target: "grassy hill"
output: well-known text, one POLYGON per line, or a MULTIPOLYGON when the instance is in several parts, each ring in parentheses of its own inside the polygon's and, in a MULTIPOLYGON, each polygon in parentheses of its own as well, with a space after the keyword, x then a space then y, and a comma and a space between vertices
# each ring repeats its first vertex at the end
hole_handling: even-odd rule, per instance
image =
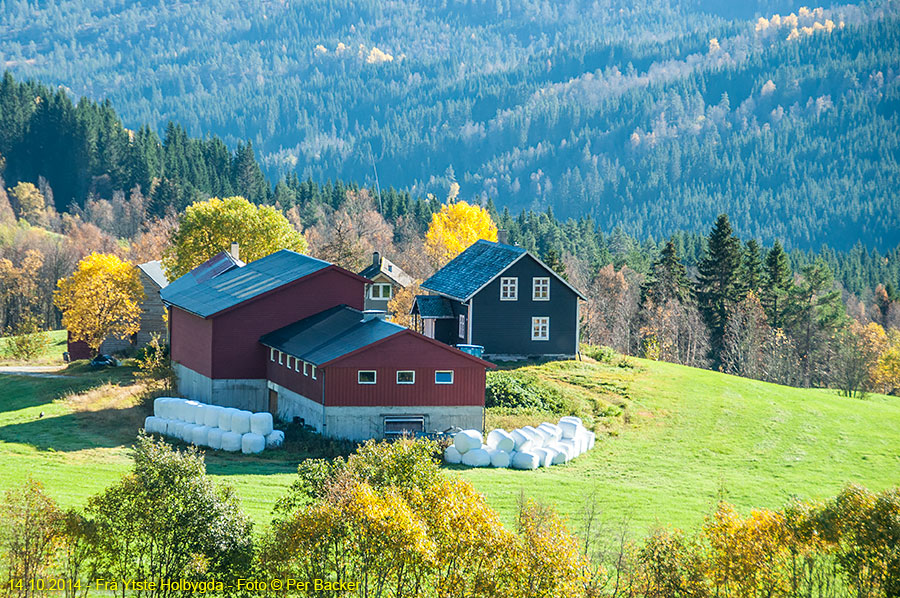
MULTIPOLYGON (((741 508, 781 506, 792 494, 805 498, 829 497, 852 480, 876 490, 900 483, 900 398, 873 395, 865 400, 845 399, 832 391, 794 389, 691 368, 628 358, 634 368, 595 362, 559 362, 518 368, 515 373, 532 376, 604 434, 593 451, 567 465, 531 472, 492 470, 460 470, 458 475, 474 483, 508 522, 512 522, 519 493, 540 498, 575 519, 588 498, 594 496, 605 520, 615 522, 628 518, 632 529, 641 533, 656 522, 695 529, 722 494, 741 508)), ((111 483, 129 467, 128 447, 147 409, 140 401, 141 384, 135 384, 128 367, 110 372, 89 372, 75 364, 60 379, 0 375, 0 489, 8 488, 30 475, 43 481, 52 495, 65 505, 83 505, 87 498, 111 483)), ((268 521, 272 502, 287 489, 303 451, 293 450, 253 457, 217 454, 207 456, 209 472, 235 485, 247 511, 259 525, 268 521)), ((549 414, 492 409, 487 422, 514 425, 552 418, 549 414)))

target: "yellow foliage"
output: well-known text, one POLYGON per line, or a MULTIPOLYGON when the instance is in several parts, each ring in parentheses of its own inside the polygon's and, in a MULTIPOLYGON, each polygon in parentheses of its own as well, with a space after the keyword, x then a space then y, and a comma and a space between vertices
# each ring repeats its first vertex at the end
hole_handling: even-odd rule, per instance
POLYGON ((413 318, 410 314, 416 294, 419 294, 421 281, 418 280, 413 283, 396 291, 388 303, 388 312, 392 314, 392 321, 400 325, 411 328, 413 323, 413 318))
POLYGON ((55 304, 63 314, 62 323, 75 341, 84 341, 96 352, 107 337, 127 338, 139 330, 140 324, 141 304, 144 294, 137 270, 132 264, 123 261, 115 255, 94 253, 81 260, 72 276, 58 281, 54 297, 55 304))
POLYGON ((486 209, 476 205, 471 205, 463 201, 445 204, 440 211, 433 215, 429 228, 426 234, 426 250, 438 266, 442 266, 451 260, 479 239, 485 239, 491 241, 497 241, 497 228, 486 209))

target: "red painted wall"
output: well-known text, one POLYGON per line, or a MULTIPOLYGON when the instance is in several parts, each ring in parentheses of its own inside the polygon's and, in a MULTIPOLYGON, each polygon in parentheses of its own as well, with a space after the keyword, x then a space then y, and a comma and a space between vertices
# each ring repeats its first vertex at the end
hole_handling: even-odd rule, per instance
POLYGON ((290 369, 286 363, 280 365, 277 360, 277 351, 274 363, 269 357, 267 364, 267 372, 266 376, 268 380, 300 394, 318 403, 322 403, 322 380, 321 372, 317 368, 316 379, 312 378, 310 369, 307 370, 309 375, 304 376, 302 361, 299 366, 300 372, 294 370, 294 358, 286 355, 283 357, 290 360, 290 369))
POLYGON ((325 377, 326 406, 484 406, 486 373, 484 366, 464 357, 447 347, 430 342, 412 331, 400 333, 373 347, 347 357, 326 368, 325 377), (450 385, 435 385, 434 370, 454 370, 454 383, 450 385), (415 385, 396 385, 396 370, 415 370, 415 385), (359 385, 356 373, 361 370, 376 370, 376 385, 359 385))
POLYGON ((170 310, 171 350, 171 359, 203 375, 210 377, 212 372, 213 321, 204 319, 173 306, 170 310))
POLYGON ((267 333, 340 304, 345 304, 358 309, 363 309, 365 282, 337 268, 332 266, 223 313, 212 317, 214 330, 212 357, 212 377, 218 379, 263 379, 266 375, 266 365, 268 361, 268 349, 259 343, 259 338, 267 333))

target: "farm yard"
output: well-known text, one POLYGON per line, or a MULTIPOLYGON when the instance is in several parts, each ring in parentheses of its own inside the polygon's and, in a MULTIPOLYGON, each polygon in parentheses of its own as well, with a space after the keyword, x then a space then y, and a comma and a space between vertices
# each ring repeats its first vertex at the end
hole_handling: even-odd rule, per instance
MULTIPOLYGON (((571 519, 575 530, 584 505, 592 500, 604 521, 614 523, 627 519, 631 530, 641 534, 657 523, 696 530, 722 497, 746 511, 753 507, 780 507, 792 496, 808 499, 832 497, 849 482, 858 482, 877 492, 897 483, 900 472, 900 404, 892 397, 869 395, 865 400, 841 398, 836 391, 795 389, 667 363, 615 358, 604 361, 568 361, 526 365, 491 374, 507 386, 521 380, 538 391, 524 407, 501 403, 516 393, 497 394, 501 405, 488 410, 487 429, 497 426, 509 428, 558 419, 558 409, 578 415, 599 435, 595 449, 567 464, 534 471, 448 468, 473 483, 508 526, 514 522, 518 499, 522 494, 552 505, 571 519)), ((82 506, 88 498, 115 482, 130 466, 129 449, 151 406, 139 399, 144 388, 128 365, 112 370, 93 371, 78 361, 53 378, 0 374, 0 489, 12 488, 30 476, 44 483, 49 494, 65 506, 82 506)), ((306 439, 256 456, 207 453, 207 472, 235 486, 244 507, 259 529, 271 520, 271 507, 293 482, 299 461, 325 453, 306 439)), ((339 444, 329 441, 326 450, 340 450, 339 444)))

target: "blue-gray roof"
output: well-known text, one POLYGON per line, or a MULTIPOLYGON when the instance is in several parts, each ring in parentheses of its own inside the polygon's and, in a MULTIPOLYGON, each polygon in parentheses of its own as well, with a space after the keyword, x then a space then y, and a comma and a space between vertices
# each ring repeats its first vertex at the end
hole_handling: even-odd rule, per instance
POLYGON ((168 285, 168 279, 160 261, 158 260, 154 260, 136 266, 145 273, 158 287, 163 288, 168 285))
POLYGON ((418 314, 421 318, 450 319, 454 318, 453 308, 449 301, 446 297, 435 295, 416 295, 410 314, 418 314))
POLYGON ((198 274, 196 269, 173 282, 160 292, 162 299, 168 303, 205 318, 271 290, 309 275, 331 265, 327 262, 288 250, 281 250, 238 268, 233 265, 223 272, 210 276, 198 276, 209 271, 208 262, 199 268, 207 267, 198 274))
POLYGON ((264 335, 260 340, 262 344, 312 364, 320 366, 385 338, 406 330, 404 327, 375 317, 364 321, 363 312, 344 305, 339 305, 264 335))
POLYGON ((462 301, 466 300, 501 273, 527 252, 522 248, 484 240, 478 240, 423 283, 421 287, 462 301))

